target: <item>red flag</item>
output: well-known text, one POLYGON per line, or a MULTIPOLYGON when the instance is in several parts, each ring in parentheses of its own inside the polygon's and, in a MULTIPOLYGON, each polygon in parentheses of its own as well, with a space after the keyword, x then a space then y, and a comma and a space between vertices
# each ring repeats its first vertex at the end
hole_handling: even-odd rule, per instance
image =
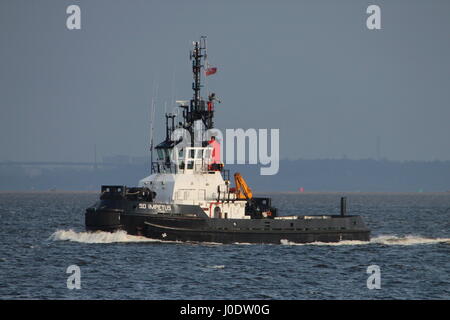
POLYGON ((217 72, 217 68, 215 67, 208 67, 205 71, 206 76, 208 76, 216 73, 217 72))

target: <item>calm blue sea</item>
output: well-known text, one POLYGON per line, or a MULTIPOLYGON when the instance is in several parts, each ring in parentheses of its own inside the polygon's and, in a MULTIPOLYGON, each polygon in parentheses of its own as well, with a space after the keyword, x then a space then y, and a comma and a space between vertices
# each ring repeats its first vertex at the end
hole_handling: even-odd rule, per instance
MULTIPOLYGON (((0 193, 0 299, 450 299, 450 193, 378 194, 348 193, 348 214, 361 214, 372 231, 372 240, 368 242, 346 242, 338 244, 296 244, 262 245, 236 244, 231 245, 163 242, 128 235, 122 232, 89 234, 84 231, 84 209, 96 201, 97 195, 86 193, 0 193), (66 269, 71 265, 77 265, 81 270, 81 289, 68 290, 66 269), (381 289, 367 289, 368 269, 372 264, 380 267, 381 289)), ((281 214, 338 214, 340 194, 336 193, 273 194, 274 202, 281 214)))

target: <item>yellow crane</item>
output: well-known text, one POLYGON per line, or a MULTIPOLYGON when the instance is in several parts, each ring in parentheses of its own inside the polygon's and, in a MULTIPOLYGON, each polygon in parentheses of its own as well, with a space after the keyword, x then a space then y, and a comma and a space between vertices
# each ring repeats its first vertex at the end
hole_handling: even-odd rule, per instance
POLYGON ((236 198, 239 199, 245 199, 249 200, 252 199, 252 192, 250 188, 248 186, 246 182, 240 173, 236 173, 235 172, 234 177, 236 188, 236 198))

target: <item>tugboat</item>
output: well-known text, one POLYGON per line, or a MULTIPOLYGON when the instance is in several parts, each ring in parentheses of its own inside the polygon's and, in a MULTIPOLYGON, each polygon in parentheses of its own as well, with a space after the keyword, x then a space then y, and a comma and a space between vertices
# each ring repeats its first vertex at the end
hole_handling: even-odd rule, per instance
POLYGON ((101 187, 100 201, 85 210, 85 223, 87 231, 110 231, 123 230, 132 235, 138 235, 161 240, 224 243, 271 243, 278 244, 286 242, 302 243, 319 242, 338 242, 344 240, 370 241, 370 231, 360 216, 345 215, 345 198, 341 198, 341 215, 280 216, 276 208, 272 207, 270 197, 255 197, 243 177, 238 173, 234 174, 234 188, 231 184, 230 173, 220 161, 220 143, 213 137, 200 139, 200 143, 195 141, 196 128, 200 127, 203 133, 214 127, 213 121, 215 102, 219 102, 214 93, 210 94, 206 102, 201 96, 201 80, 203 71, 205 76, 216 72, 216 68, 210 68, 206 60, 206 38, 201 36, 200 41, 195 41, 190 56, 194 81, 192 87, 194 93, 191 101, 177 101, 182 111, 182 121, 175 125, 175 114, 166 114, 166 139, 156 146, 157 158, 151 165, 151 175, 139 181, 138 187, 129 187, 121 185, 106 185, 101 187), (188 137, 174 138, 174 131, 181 128, 189 133, 188 137))

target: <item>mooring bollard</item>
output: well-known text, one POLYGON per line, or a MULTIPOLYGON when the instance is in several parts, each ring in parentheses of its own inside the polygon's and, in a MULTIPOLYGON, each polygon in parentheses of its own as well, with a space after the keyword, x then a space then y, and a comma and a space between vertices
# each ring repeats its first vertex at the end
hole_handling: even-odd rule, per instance
POLYGON ((341 216, 345 216, 346 214, 346 202, 347 198, 345 197, 341 197, 341 216))

